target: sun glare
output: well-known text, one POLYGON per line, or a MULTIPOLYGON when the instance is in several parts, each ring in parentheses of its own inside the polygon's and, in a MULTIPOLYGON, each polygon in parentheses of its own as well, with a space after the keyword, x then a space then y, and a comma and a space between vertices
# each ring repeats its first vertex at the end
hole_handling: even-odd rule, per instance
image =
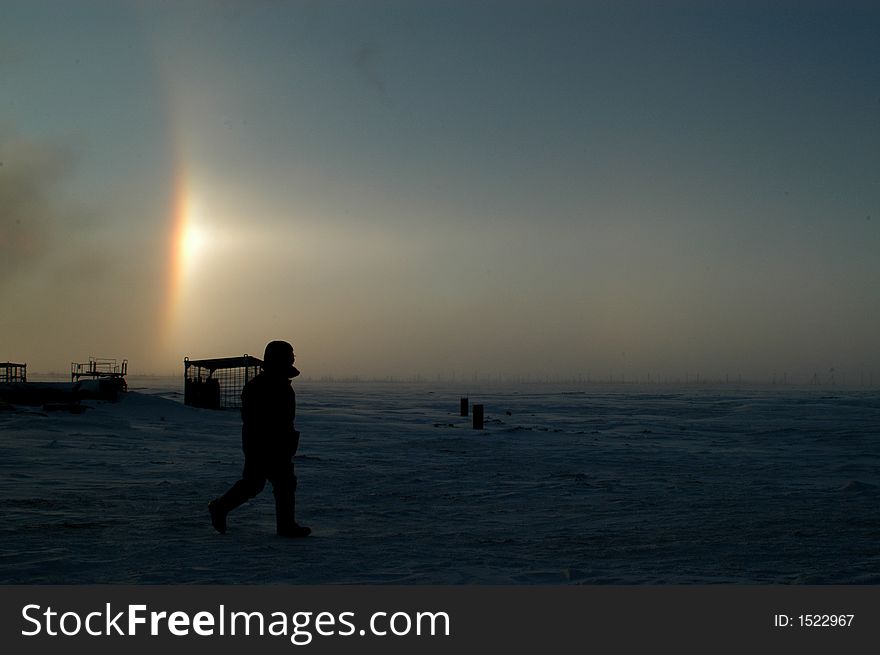
POLYGON ((187 204, 184 220, 179 236, 179 242, 178 247, 179 251, 181 272, 185 275, 191 274, 200 254, 205 248, 207 240, 207 233, 203 224, 200 204, 193 198, 189 196, 187 204))
POLYGON ((194 225, 187 225, 181 237, 181 247, 182 255, 186 264, 186 268, 189 269, 204 246, 206 240, 204 230, 198 226, 194 225))

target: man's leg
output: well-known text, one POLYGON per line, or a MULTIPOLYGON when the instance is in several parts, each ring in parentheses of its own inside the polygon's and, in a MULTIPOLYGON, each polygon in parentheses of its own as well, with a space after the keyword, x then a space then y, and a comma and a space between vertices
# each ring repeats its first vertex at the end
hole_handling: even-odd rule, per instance
POLYGON ((304 537, 311 533, 310 528, 297 524, 295 517, 295 494, 297 483, 297 479, 294 473, 293 463, 289 460, 280 462, 276 470, 272 471, 271 481, 273 486, 273 494, 275 498, 276 512, 276 524, 277 532, 280 536, 293 537, 304 537))
POLYGON ((226 534, 226 519, 229 512, 260 493, 265 486, 266 479, 265 472, 258 466, 246 461, 241 479, 234 484, 224 495, 210 502, 209 507, 212 524, 219 533, 226 534))

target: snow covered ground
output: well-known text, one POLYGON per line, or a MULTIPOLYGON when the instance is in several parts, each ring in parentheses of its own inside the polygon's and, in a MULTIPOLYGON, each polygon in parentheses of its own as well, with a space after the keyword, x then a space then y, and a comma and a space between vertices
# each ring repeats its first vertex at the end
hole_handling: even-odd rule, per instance
POLYGON ((241 462, 238 413, 184 408, 172 380, 131 381, 134 391, 117 404, 90 402, 92 408, 80 415, 29 408, 0 412, 0 583, 589 583, 880 583, 880 393, 864 391, 660 389, 627 387, 485 386, 297 382, 301 448, 297 459, 299 520, 316 531, 308 540, 285 540, 274 535, 273 499, 269 490, 231 515, 228 535, 214 533, 205 506, 239 477, 241 462), (457 413, 462 392, 486 406, 486 430, 474 431, 457 413))

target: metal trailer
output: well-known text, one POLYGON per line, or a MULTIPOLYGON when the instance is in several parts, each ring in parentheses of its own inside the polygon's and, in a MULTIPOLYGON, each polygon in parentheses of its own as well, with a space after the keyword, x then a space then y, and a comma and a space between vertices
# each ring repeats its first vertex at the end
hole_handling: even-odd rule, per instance
POLYGON ((120 365, 116 359, 90 357, 88 362, 84 363, 71 362, 71 382, 78 382, 82 378, 108 381, 120 391, 127 391, 127 385, 125 378, 127 374, 127 359, 122 360, 120 365))

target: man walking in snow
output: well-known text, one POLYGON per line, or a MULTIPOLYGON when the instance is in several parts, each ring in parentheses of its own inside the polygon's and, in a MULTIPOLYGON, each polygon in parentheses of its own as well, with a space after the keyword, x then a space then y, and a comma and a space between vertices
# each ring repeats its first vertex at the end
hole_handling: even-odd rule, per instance
POLYGON ((275 500, 277 534, 286 537, 307 537, 311 532, 310 528, 298 524, 295 520, 295 493, 297 480, 294 472, 293 457, 298 447, 300 433, 294 427, 296 407, 295 393, 289 381, 300 373, 293 365, 295 358, 293 347, 285 341, 272 341, 266 346, 263 361, 262 372, 246 384, 242 392, 242 444, 245 460, 242 476, 225 494, 209 503, 209 509, 212 525, 221 534, 226 532, 227 514, 262 491, 267 480, 272 483, 275 500))

